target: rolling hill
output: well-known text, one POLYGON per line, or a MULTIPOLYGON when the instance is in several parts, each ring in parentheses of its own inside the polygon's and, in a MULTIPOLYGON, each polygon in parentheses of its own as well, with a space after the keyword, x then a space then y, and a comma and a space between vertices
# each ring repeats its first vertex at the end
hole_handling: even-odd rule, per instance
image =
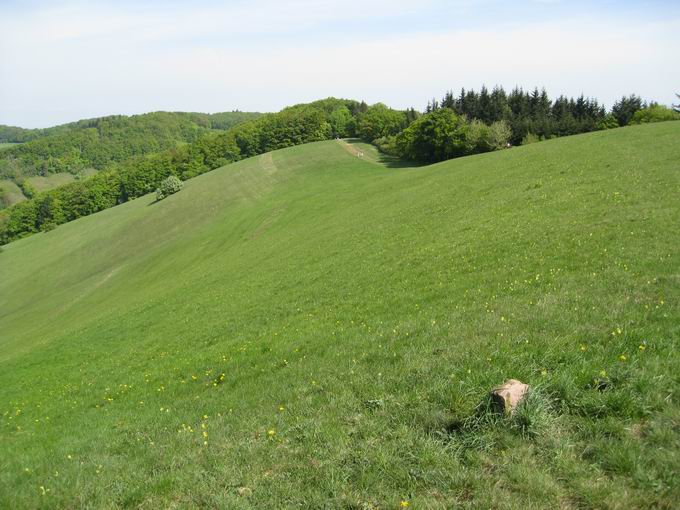
POLYGON ((265 153, 188 180, 182 191, 158 203, 149 195, 6 245, 0 255, 0 507, 365 508, 481 508, 672 508, 680 496, 680 315, 678 311, 680 247, 680 123, 661 123, 579 135, 415 168, 384 160, 365 146, 339 141, 318 142, 265 153), (484 410, 487 390, 509 378, 519 378, 534 388, 526 404, 513 417, 498 417, 484 410))

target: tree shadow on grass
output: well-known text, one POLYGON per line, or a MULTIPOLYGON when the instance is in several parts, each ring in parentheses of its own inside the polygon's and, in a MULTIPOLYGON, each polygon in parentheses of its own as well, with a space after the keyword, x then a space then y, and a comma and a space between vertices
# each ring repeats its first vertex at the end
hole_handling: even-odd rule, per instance
POLYGON ((382 165, 388 168, 413 168, 417 167, 426 166, 424 163, 414 162, 401 159, 395 156, 389 155, 379 152, 378 162, 382 165))

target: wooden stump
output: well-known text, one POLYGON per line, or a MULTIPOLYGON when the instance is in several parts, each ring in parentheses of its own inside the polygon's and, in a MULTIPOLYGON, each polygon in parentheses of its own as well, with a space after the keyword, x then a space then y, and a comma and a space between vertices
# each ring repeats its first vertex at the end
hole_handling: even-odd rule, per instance
POLYGON ((511 379, 508 380, 502 385, 492 390, 491 397, 495 409, 498 413, 507 414, 512 414, 517 406, 524 398, 530 386, 518 380, 511 379))

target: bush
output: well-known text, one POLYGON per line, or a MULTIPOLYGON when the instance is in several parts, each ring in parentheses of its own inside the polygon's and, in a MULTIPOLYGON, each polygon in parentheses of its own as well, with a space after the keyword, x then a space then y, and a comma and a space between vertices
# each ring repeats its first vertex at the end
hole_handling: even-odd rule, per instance
POLYGON ((531 132, 528 132, 523 138, 521 142, 521 145, 527 145, 533 143, 535 143, 541 141, 538 135, 535 134, 531 132))
POLYGON ((658 122, 674 120, 680 120, 680 114, 667 107, 656 104, 643 109, 636 111, 631 119, 630 124, 637 124, 658 122))
POLYGON ((598 130, 602 130, 611 129, 619 127, 618 122, 616 118, 612 113, 608 113, 603 119, 598 122, 597 127, 598 130))
POLYGON ((467 133, 467 152, 471 154, 487 152, 506 148, 512 134, 510 127, 505 121, 498 121, 488 125, 477 119, 473 119, 469 125, 467 133))
POLYGON ((372 144, 377 147, 379 151, 385 154, 396 156, 398 156, 399 152, 396 143, 396 136, 386 136, 375 139, 372 144))
POLYGON ((507 121, 501 120, 492 123, 489 127, 489 144, 492 150, 499 150, 507 147, 512 135, 512 131, 507 121))
POLYGON ((467 127, 466 138, 466 153, 470 154, 486 152, 492 150, 490 146, 490 132, 489 127, 483 122, 474 118, 467 127))
POLYGON ((35 189, 28 181, 29 180, 24 179, 18 183, 18 185, 21 190, 26 197, 26 198, 30 199, 34 197, 37 193, 35 189))
POLYGON ((159 188, 156 191, 156 197, 158 201, 162 200, 168 196, 177 192, 181 190, 182 186, 182 182, 177 176, 171 175, 162 181, 159 188))

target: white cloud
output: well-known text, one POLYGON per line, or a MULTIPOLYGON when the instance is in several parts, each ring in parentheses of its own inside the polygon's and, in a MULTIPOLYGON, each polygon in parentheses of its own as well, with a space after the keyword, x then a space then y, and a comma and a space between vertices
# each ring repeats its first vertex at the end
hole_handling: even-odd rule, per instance
POLYGON ((415 7, 413 2, 310 1, 279 2, 268 0, 253 8, 250 3, 240 2, 200 9, 139 7, 121 11, 105 6, 90 8, 78 3, 0 20, 0 76, 0 124, 45 125, 95 115, 142 112, 160 109, 215 111, 236 108, 263 111, 331 95, 386 102, 396 107, 421 106, 433 95, 438 96, 450 88, 502 85, 545 86, 551 94, 590 95, 609 103, 624 93, 634 92, 665 103, 674 99, 672 86, 680 86, 680 70, 670 64, 680 41, 676 20, 660 23, 625 22, 609 23, 580 18, 547 23, 480 26, 475 29, 410 32, 381 30, 391 22, 382 13, 408 17, 415 7), (368 29, 351 31, 344 37, 323 37, 324 26, 355 20, 359 12, 368 29))

